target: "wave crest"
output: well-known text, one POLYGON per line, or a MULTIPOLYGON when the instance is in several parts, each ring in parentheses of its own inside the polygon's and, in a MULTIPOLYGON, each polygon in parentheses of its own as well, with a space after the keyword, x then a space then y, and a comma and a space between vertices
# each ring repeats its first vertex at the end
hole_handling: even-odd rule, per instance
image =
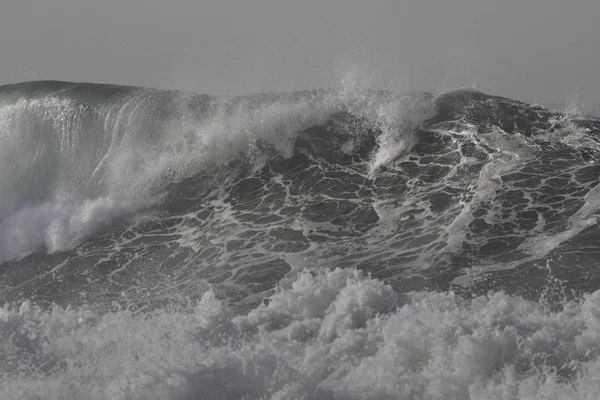
MULTIPOLYGON (((231 98, 137 88, 53 82, 40 82, 0 87, 0 224, 4 230, 14 226, 14 220, 22 219, 21 233, 9 233, 0 243, 0 263, 40 247, 46 240, 40 231, 53 231, 57 220, 76 221, 89 203, 115 204, 115 210, 103 214, 108 220, 91 230, 85 227, 68 229, 68 237, 51 240, 48 250, 63 249, 86 237, 72 232, 95 232, 129 212, 140 211, 155 200, 169 184, 202 174, 210 174, 234 164, 264 162, 265 158, 279 157, 288 158, 294 154, 298 133, 323 124, 335 113, 343 111, 362 119, 370 128, 382 130, 387 138, 380 147, 394 147, 387 142, 401 140, 417 102, 407 97, 384 95, 375 92, 321 91, 274 95, 256 95, 231 98)), ((394 155, 382 149, 386 157, 375 156, 377 166, 394 155)))

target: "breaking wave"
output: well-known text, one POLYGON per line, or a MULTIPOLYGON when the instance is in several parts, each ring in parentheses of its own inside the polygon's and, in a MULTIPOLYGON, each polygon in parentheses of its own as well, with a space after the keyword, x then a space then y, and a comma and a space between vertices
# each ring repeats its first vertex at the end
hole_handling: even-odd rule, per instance
POLYGON ((31 82, 0 87, 0 303, 0 399, 399 399, 597 398, 600 343, 599 302, 600 120, 571 111, 564 113, 466 89, 440 95, 345 89, 229 97, 106 85, 58 82, 31 82))

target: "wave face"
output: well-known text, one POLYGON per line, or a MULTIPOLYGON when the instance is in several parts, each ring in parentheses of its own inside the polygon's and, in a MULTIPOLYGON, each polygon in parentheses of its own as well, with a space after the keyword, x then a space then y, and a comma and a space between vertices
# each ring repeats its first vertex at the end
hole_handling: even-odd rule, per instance
POLYGON ((0 87, 0 301, 0 374, 3 399, 289 398, 588 398, 599 389, 595 377, 599 363, 597 332, 600 189, 600 120, 570 112, 566 114, 466 89, 441 95, 348 89, 226 97, 108 85, 55 82, 32 82, 0 87))

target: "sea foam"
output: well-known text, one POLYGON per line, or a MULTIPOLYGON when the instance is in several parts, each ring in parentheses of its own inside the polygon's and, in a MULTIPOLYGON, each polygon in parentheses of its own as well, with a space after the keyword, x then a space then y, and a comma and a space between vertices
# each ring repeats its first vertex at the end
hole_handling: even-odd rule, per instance
POLYGON ((43 310, 29 303, 0 309, 0 398, 5 399, 438 399, 594 399, 600 389, 600 291, 585 296, 581 302, 566 302, 561 311, 551 312, 543 305, 499 293, 467 300, 449 293, 415 292, 404 296, 382 282, 346 268, 324 272, 301 272, 291 284, 281 286, 266 302, 244 314, 236 315, 208 289, 196 306, 157 310, 144 313, 122 310, 99 314, 85 308, 43 310))

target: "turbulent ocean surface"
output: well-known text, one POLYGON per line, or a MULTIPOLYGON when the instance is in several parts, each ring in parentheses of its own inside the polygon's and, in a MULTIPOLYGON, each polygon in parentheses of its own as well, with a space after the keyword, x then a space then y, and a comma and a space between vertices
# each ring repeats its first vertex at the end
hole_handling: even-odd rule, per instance
POLYGON ((0 399, 598 399, 600 388, 600 149, 600 120, 573 111, 564 113, 467 89, 443 94, 371 91, 354 88, 228 97, 106 85, 57 82, 30 82, 0 87, 0 399))

